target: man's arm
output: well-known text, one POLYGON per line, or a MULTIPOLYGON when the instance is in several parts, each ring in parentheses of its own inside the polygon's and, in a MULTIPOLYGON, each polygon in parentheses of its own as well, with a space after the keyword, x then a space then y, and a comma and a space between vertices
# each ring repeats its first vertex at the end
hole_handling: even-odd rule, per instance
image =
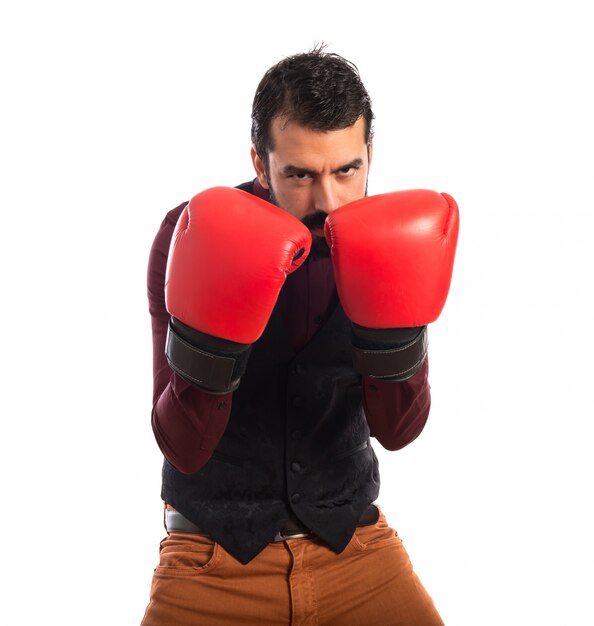
POLYGON ((263 332, 287 275, 299 268, 308 256, 311 243, 311 233, 299 220, 275 206, 242 190, 216 186, 202 192, 169 214, 154 242, 148 269, 148 296, 153 323, 154 367, 153 428, 161 449, 173 465, 185 473, 195 472, 209 459, 225 430, 229 417, 232 393, 239 385, 253 344, 263 332))
POLYGON ((427 421, 431 404, 430 387, 428 380, 428 357, 426 356, 418 372, 413 376, 405 381, 395 382, 363 376, 363 394, 365 414, 372 434, 380 443, 383 447, 389 450, 399 450, 414 441, 421 433, 427 421))
POLYGON ((209 459, 226 429, 231 409, 232 393, 214 395, 193 386, 172 370, 167 361, 165 347, 170 316, 166 309, 164 288, 168 251, 175 224, 186 202, 169 213, 163 222, 155 238, 150 252, 147 276, 149 311, 151 316, 153 343, 153 381, 152 426, 156 440, 165 457, 175 468, 184 473, 197 472, 209 459))
POLYGON ((451 279, 458 234, 459 220, 457 204, 450 195, 427 190, 409 190, 365 198, 335 210, 325 221, 325 236, 331 248, 339 295, 345 311, 352 322, 352 341, 354 366, 364 379, 364 405, 372 433, 387 449, 399 449, 414 440, 421 432, 426 422, 430 406, 430 389, 427 378, 427 326, 438 318, 445 303, 451 279))

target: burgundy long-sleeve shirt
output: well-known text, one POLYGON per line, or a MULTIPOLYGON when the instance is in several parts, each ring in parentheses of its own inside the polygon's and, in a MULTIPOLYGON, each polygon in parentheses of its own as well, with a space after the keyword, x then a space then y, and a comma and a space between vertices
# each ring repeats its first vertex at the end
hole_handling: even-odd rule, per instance
MULTIPOLYGON (((158 444, 166 459, 179 471, 189 474, 198 471, 209 459, 225 431, 231 410, 233 394, 214 395, 189 385, 169 367, 165 354, 165 346, 169 316, 165 306, 164 285, 168 251, 174 228, 185 203, 166 215, 154 240, 150 253, 147 278, 149 306, 152 323, 153 345, 153 399, 152 426, 158 444)), ((411 378, 403 382, 391 382, 363 377, 363 397, 365 414, 372 434, 387 450, 398 450, 411 443, 422 432, 430 410, 430 387, 428 381, 428 362, 427 357, 420 370, 411 378)), ((327 257, 317 258, 313 255, 297 270, 288 276, 279 296, 279 309, 293 346, 297 351, 309 341, 323 324, 331 312, 336 296, 336 291, 331 259, 327 257)), ((254 190, 260 196, 268 199, 265 192, 256 182, 254 190)))

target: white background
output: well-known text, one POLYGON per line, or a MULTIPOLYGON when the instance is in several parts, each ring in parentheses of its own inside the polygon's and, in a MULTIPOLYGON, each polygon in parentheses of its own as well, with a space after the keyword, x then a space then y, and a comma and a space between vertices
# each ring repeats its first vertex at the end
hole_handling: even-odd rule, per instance
POLYGON ((594 47, 585 2, 422 2, 200 2, 21 0, 0 11, 1 115, 0 119, 2 351, 0 446, 1 508, 0 620, 3 624, 138 625, 144 612, 163 528, 159 495, 162 458, 151 433, 151 336, 145 289, 147 254, 164 213, 206 186, 237 184, 251 178, 249 131, 252 93, 265 70, 284 56, 309 49, 318 41, 355 62, 373 99, 377 121, 370 194, 421 186, 451 193, 461 206, 460 241, 450 296, 442 316, 430 329, 430 376, 434 404, 423 436, 400 453, 386 453, 376 444, 382 470, 381 505, 403 538, 416 569, 449 626, 594 624, 594 560, 592 360, 592 273, 594 47))

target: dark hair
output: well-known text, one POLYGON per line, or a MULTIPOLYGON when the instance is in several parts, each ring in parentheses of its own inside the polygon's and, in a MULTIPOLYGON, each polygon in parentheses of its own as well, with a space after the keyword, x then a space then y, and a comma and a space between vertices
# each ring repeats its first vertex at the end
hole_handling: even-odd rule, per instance
POLYGON ((372 121, 374 117, 371 107, 371 100, 361 80, 356 66, 339 55, 325 52, 323 44, 309 52, 298 54, 285 58, 266 72, 257 88, 253 103, 251 137, 257 153, 267 166, 269 152, 272 148, 271 123, 276 116, 282 116, 289 122, 295 122, 310 129, 322 132, 347 128, 353 125, 362 116, 365 121, 365 142, 369 145, 372 139, 372 121))

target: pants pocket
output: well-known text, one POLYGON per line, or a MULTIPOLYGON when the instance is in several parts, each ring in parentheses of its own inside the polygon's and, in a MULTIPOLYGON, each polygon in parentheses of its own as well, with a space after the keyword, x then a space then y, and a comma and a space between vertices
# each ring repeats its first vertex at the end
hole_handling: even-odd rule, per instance
POLYGON ((172 532, 160 544, 160 559, 159 564, 155 570, 155 576, 172 576, 179 577, 199 575, 213 570, 220 561, 222 554, 219 544, 206 535, 172 532))
POLYGON ((380 548, 390 544, 400 545, 401 541, 396 531, 388 525, 384 514, 380 510, 380 516, 377 522, 372 525, 357 528, 350 542, 354 550, 358 552, 362 552, 380 548))

